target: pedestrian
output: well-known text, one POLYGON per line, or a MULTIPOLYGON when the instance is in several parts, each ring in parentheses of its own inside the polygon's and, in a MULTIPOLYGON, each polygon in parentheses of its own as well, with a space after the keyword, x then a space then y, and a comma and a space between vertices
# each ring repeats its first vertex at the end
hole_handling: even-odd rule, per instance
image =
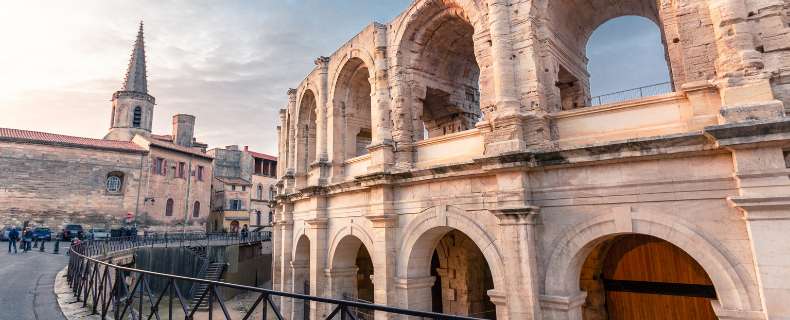
POLYGON ((33 233, 31 229, 27 227, 23 233, 23 245, 24 247, 23 252, 27 252, 27 251, 31 250, 31 248, 33 237, 33 233))
POLYGON ((16 255, 17 251, 17 241, 19 237, 19 233, 16 228, 16 226, 13 226, 9 232, 8 236, 9 244, 8 252, 11 253, 11 249, 13 246, 13 250, 16 255))
POLYGON ((249 233, 248 225, 246 224, 244 224, 241 230, 241 235, 242 241, 246 241, 247 238, 249 233))

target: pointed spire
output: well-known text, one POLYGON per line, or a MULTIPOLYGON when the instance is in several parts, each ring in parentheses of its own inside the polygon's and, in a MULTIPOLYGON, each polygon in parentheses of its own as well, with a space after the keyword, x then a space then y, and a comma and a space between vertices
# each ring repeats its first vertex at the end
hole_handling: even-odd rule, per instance
POLYGON ((131 56, 126 75, 121 91, 130 91, 142 93, 147 93, 147 78, 145 57, 145 49, 143 31, 143 22, 141 21, 139 26, 139 30, 137 36, 131 56))

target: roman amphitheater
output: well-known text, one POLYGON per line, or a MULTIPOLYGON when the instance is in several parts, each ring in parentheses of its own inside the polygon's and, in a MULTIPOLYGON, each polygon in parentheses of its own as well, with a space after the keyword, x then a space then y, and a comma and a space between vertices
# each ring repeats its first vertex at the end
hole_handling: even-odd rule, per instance
MULTIPOLYGON (((790 104, 790 0, 417 0, 388 24, 372 23, 330 55, 315 59, 315 68, 288 95, 287 107, 280 111, 278 192, 274 236, 274 289, 323 296, 370 301, 391 306, 495 319, 790 319, 790 120, 784 115, 790 104), (611 101, 591 97, 585 45, 593 31, 608 20, 623 16, 639 16, 652 20, 660 29, 671 79, 667 91, 611 101)), ((329 309, 284 299, 281 306, 293 319, 325 317, 329 309)))

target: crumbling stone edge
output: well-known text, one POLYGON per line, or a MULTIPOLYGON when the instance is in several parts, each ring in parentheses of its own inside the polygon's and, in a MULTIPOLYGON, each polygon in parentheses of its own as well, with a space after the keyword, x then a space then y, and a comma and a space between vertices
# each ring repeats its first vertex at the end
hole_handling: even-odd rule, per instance
POLYGON ((96 320, 101 319, 101 315, 91 315, 90 309, 82 308, 82 301, 78 302, 76 296, 75 298, 68 284, 66 277, 67 267, 64 267, 55 277, 53 288, 58 304, 59 308, 67 320, 81 320, 85 319, 96 320))

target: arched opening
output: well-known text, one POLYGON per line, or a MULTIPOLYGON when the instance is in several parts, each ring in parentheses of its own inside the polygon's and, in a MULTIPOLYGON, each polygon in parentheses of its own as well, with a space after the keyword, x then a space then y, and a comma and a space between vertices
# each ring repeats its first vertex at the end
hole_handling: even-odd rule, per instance
MULTIPOLYGON (((310 241, 307 236, 303 235, 298 239, 291 264, 292 272, 291 291, 295 293, 310 294, 310 241)), ((310 305, 304 301, 299 299, 291 299, 292 303, 292 315, 291 319, 310 319, 310 305)))
POLYGON ((112 193, 121 193, 123 189, 123 183, 124 173, 115 171, 117 172, 112 172, 107 175, 106 180, 106 188, 107 192, 112 193))
MULTIPOLYGON (((339 241, 331 261, 330 271, 331 277, 331 292, 335 298, 347 299, 367 302, 371 303, 374 302, 374 290, 372 277, 374 272, 372 259, 368 250, 361 240, 355 236, 347 235, 339 241)), ((358 314, 360 317, 372 319, 372 315, 358 314)), ((357 312, 363 312, 361 309, 357 312)))
POLYGON ((496 319, 496 308, 487 293, 494 288, 494 279, 488 262, 481 250, 473 240, 461 231, 447 227, 438 227, 430 230, 421 236, 410 255, 408 269, 408 277, 414 279, 420 279, 424 278, 433 279, 430 283, 408 292, 409 307, 443 313, 489 319, 496 319))
POLYGON ((257 199, 259 200, 263 200, 263 189, 262 185, 259 184, 257 187, 257 199))
POLYGON ((317 130, 317 107, 315 95, 311 90, 306 90, 303 95, 300 104, 296 131, 297 139, 297 172, 302 173, 307 173, 310 164, 316 161, 317 145, 316 146, 317 130))
POLYGON ((668 53, 664 43, 661 30, 655 22, 641 16, 622 16, 608 21, 596 28, 588 40, 586 48, 590 78, 591 105, 598 105, 651 96, 667 93, 672 91, 671 79, 669 69, 668 53))
POLYGON ((655 0, 622 0, 615 7, 606 0, 558 0, 546 2, 546 25, 550 32, 546 36, 547 52, 544 71, 546 78, 554 86, 547 86, 547 101, 550 111, 559 111, 618 102, 671 92, 674 88, 669 62, 670 55, 663 30, 662 9, 655 0))
POLYGON ((415 141, 472 129, 481 118, 480 99, 480 68, 475 55, 474 28, 461 9, 441 2, 436 2, 429 8, 425 9, 424 17, 428 20, 415 32, 412 49, 416 54, 413 64, 409 66, 412 77, 419 86, 416 93, 418 101, 416 109, 417 120, 414 127, 415 141))
POLYGON ((367 148, 372 141, 371 98, 371 85, 369 80, 370 76, 369 69, 360 58, 351 58, 345 64, 339 74, 334 92, 333 103, 335 114, 340 114, 335 120, 343 123, 336 123, 337 127, 342 129, 339 133, 341 137, 336 137, 336 144, 342 154, 343 160, 367 154, 367 148))
POLYGON ((582 307, 583 320, 603 319, 717 319, 710 301, 716 299, 716 293, 709 277, 702 267, 689 255, 681 249, 666 241, 652 236, 636 234, 628 234, 613 237, 599 242, 587 257, 582 267, 580 277, 580 289, 587 293, 586 301, 582 307))
POLYGON ((234 233, 238 232, 240 228, 240 224, 239 221, 235 220, 232 220, 230 224, 230 232, 234 233))
POLYGON ((193 217, 195 218, 199 218, 200 216, 200 209, 201 209, 199 201, 195 201, 193 207, 193 217))
POLYGON ((132 127, 137 128, 141 127, 142 115, 142 110, 140 106, 136 106, 133 112, 133 116, 132 127))

